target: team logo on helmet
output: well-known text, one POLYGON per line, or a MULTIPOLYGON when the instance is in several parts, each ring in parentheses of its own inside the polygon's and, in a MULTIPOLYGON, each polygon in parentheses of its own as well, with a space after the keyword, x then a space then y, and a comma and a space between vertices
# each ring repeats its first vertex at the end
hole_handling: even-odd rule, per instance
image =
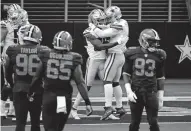
POLYGON ((35 43, 40 44, 42 40, 42 33, 39 27, 35 25, 29 24, 24 26, 23 26, 19 29, 18 34, 19 38, 19 42, 20 44, 24 44, 23 40, 24 41, 30 41, 35 43))
POLYGON ((157 32, 158 31, 156 31, 153 29, 144 29, 140 34, 139 38, 139 42, 142 47, 146 49, 147 49, 152 52, 156 50, 156 49, 159 45, 160 38, 157 32))
POLYGON ((53 39, 53 43, 52 43, 54 48, 58 50, 65 50, 70 51, 72 49, 72 45, 73 41, 72 37, 69 32, 65 31, 61 31, 57 33, 56 34, 53 39))

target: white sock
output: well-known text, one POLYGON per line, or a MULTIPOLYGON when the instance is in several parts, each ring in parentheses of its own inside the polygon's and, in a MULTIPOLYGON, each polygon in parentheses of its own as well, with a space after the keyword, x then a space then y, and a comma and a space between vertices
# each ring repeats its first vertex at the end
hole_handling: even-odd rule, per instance
POLYGON ((79 92, 78 92, 77 96, 73 105, 73 108, 77 109, 80 103, 83 99, 79 92))
POLYGON ((14 110, 13 101, 8 102, 10 103, 9 110, 14 110))
POLYGON ((5 104, 6 102, 2 100, 1 99, 0 108, 1 106, 1 111, 3 111, 4 113, 5 108, 5 104))
POLYGON ((118 86, 117 86, 113 88, 114 94, 116 101, 116 106, 117 108, 121 108, 122 106, 122 89, 120 85, 118 86))
POLYGON ((109 107, 112 106, 112 101, 113 93, 113 89, 112 84, 106 84, 104 85, 105 99, 105 107, 109 107))

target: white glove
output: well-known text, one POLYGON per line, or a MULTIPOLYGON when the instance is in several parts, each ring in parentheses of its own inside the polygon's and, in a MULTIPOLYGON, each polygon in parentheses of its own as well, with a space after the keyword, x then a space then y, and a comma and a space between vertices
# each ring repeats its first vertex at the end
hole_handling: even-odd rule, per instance
POLYGON ((158 100, 159 104, 158 102, 159 106, 159 110, 162 109, 163 105, 163 100, 164 94, 164 90, 158 90, 157 94, 158 96, 158 100))
POLYGON ((127 94, 127 97, 128 101, 133 102, 137 103, 136 102, 137 97, 136 94, 131 90, 131 86, 130 83, 126 83, 125 86, 127 94))

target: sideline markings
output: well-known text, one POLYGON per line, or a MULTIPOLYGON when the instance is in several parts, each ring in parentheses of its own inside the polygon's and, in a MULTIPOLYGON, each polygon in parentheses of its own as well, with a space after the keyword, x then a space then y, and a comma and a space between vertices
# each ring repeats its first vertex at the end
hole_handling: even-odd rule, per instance
MULTIPOLYGON (((79 125, 90 126, 94 125, 92 126, 99 126, 102 125, 100 126, 109 125, 122 125, 127 124, 128 125, 131 123, 98 123, 96 124, 65 124, 68 125, 79 125)), ((191 122, 157 122, 160 124, 166 125, 167 124, 191 124, 191 122)), ((17 127, 14 125, 11 125, 7 126, 0 126, 2 128, 6 128, 17 127)), ((141 123, 142 125, 149 124, 147 122, 143 122, 141 123)), ((31 127, 31 125, 26 125, 26 127, 31 127)), ((43 125, 39 125, 42 127, 43 127, 43 125)))

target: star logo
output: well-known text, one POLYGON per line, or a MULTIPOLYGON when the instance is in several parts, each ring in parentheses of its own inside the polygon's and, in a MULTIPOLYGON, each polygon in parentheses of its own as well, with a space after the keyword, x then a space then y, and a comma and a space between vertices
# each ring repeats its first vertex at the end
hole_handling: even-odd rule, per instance
POLYGON ((180 64, 185 58, 189 58, 187 59, 191 60, 191 46, 189 40, 188 35, 187 35, 184 42, 184 45, 175 45, 176 48, 180 51, 181 51, 181 55, 179 61, 180 64))

